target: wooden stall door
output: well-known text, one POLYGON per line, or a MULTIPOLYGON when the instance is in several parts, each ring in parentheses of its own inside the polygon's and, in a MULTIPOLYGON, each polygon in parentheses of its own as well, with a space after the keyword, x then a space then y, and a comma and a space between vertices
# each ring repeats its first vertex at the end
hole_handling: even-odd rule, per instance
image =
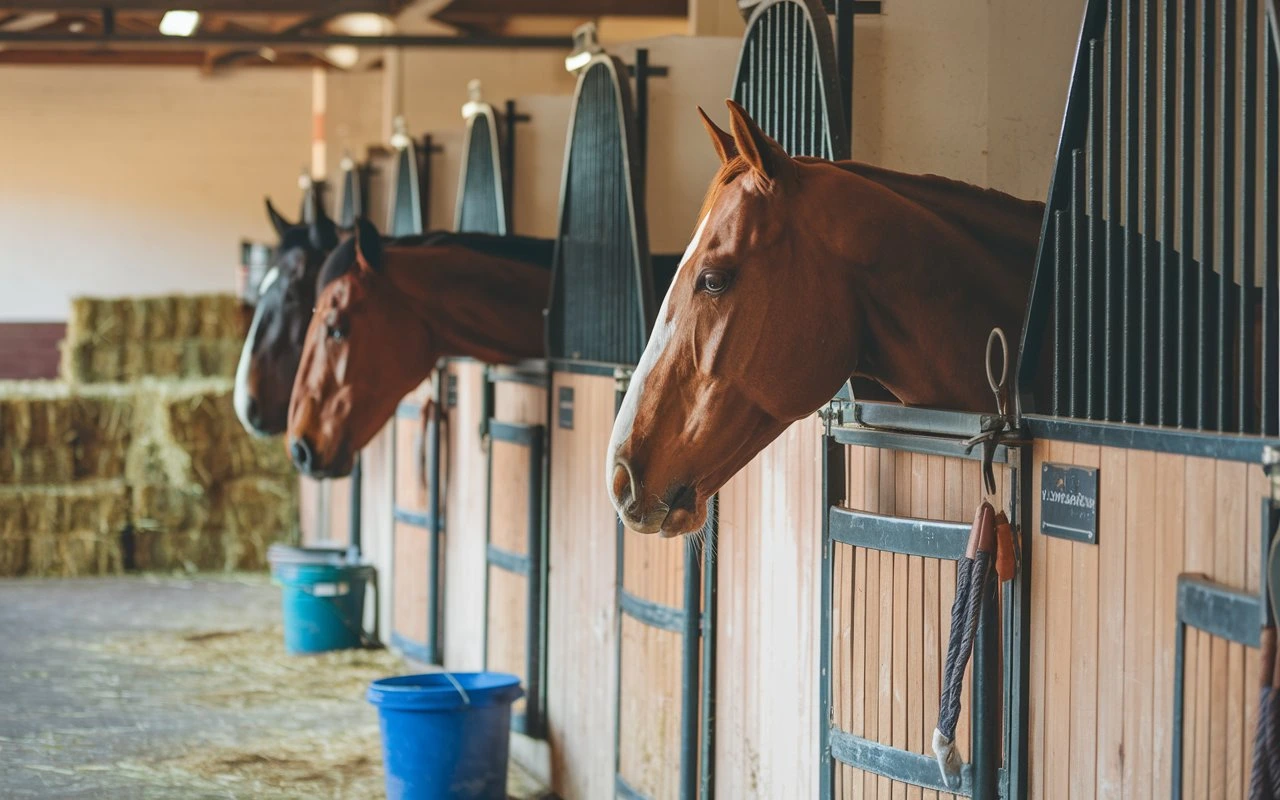
POLYGON ((615 384, 612 376, 554 372, 552 381, 551 468, 549 522, 548 733, 552 754, 552 789, 565 800, 592 800, 614 796, 617 629, 617 518, 604 489, 604 460, 615 410, 615 384), (572 419, 563 418, 566 401, 572 405, 572 419))
POLYGON ((544 543, 543 518, 546 397, 545 374, 516 379, 508 373, 496 373, 507 377, 494 380, 494 415, 488 424, 489 450, 488 488, 487 589, 485 626, 485 669, 519 675, 525 689, 525 697, 515 704, 512 721, 512 729, 535 738, 544 738, 544 622, 543 609, 544 543))

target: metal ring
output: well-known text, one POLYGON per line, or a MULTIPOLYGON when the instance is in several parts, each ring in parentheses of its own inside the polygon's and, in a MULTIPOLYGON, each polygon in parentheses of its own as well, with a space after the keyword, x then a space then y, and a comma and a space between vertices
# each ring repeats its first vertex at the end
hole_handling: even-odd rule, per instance
POLYGON ((996 394, 998 399, 1006 385, 1009 364, 1007 339, 1001 327, 994 327, 990 334, 987 342, 985 363, 986 373, 990 388, 996 394), (1001 347, 1002 367, 999 382, 995 380, 992 365, 993 344, 998 339, 1001 347))

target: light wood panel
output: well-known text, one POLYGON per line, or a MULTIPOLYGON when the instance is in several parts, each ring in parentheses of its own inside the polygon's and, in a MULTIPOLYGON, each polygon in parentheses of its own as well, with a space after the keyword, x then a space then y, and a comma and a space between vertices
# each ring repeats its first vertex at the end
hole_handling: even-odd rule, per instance
POLYGON ((692 540, 687 538, 672 540, 653 535, 640 534, 627 530, 623 537, 624 552, 623 573, 623 585, 629 593, 641 598, 670 607, 680 609, 684 606, 683 584, 686 549, 692 545, 692 540))
POLYGON ((397 634, 419 644, 424 643, 427 635, 427 605, 428 587, 427 572, 428 534, 424 529, 396 522, 394 526, 393 569, 393 584, 392 630, 397 634))
POLYGON ((478 589, 483 586, 486 572, 485 525, 486 454, 479 434, 484 382, 482 364, 472 361, 449 361, 446 374, 455 375, 457 384, 457 405, 447 410, 448 420, 445 432, 445 451, 442 456, 446 479, 442 508, 445 529, 443 553, 443 626, 442 645, 445 664, 449 669, 462 671, 479 670, 483 667, 484 593, 478 589))
POLYGON ((489 443, 491 462, 491 493, 489 509, 489 543, 506 551, 521 555, 529 555, 529 510, 530 482, 534 476, 530 470, 530 448, 523 444, 497 440, 493 440, 489 443))
MULTIPOLYGON (((1260 467, 1166 454, 1055 442, 1037 442, 1034 448, 1033 491, 1038 499, 1040 465, 1045 461, 1099 467, 1099 545, 1093 546, 1039 535, 1039 502, 1033 503, 1030 791, 1032 797, 1167 797, 1171 790, 1169 751, 1171 745, 1177 575, 1197 571, 1230 586, 1256 591, 1261 543, 1259 507, 1267 488, 1260 467)), ((1186 797, 1246 797, 1256 710, 1257 652, 1190 630, 1185 653, 1183 781, 1186 797)))
MULTIPOLYGON (((527 686, 527 654, 526 644, 528 597, 528 583, 526 577, 490 566, 488 581, 488 629, 487 670, 509 673, 520 677, 522 684, 527 686)), ((517 713, 523 711, 526 701, 522 698, 513 707, 517 713)))
POLYGON ((759 455, 721 491, 718 557, 717 679, 716 796, 734 800, 817 796, 818 672, 821 550, 820 437, 816 417, 797 422, 759 455))
POLYGON ((575 419, 572 431, 552 423, 549 546, 548 709, 552 790, 566 800, 591 800, 614 795, 614 708, 617 652, 616 573, 616 517, 604 488, 604 460, 616 405, 613 377, 556 373, 553 383, 553 397, 563 385, 574 389, 575 419))
POLYGON ((680 634, 649 627, 624 615, 621 620, 620 684, 619 771, 628 784, 653 800, 675 800, 679 797, 681 701, 681 661, 683 640, 680 634))

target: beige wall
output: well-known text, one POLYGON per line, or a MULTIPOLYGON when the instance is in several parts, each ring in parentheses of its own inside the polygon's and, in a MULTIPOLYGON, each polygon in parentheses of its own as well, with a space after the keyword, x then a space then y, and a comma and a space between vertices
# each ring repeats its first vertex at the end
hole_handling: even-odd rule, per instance
POLYGON ((935 173, 1001 189, 1023 197, 1041 198, 1047 190, 1084 1, 967 0, 939 3, 928 0, 893 0, 880 15, 859 17, 855 22, 854 158, 909 172, 935 173))
POLYGON ((0 79, 0 237, 6 244, 0 262, 0 279, 18 290, 0 294, 0 321, 63 319, 72 294, 116 295, 232 290, 240 237, 273 238, 262 207, 263 194, 273 195, 290 214, 296 213, 298 172, 309 160, 311 77, 307 70, 242 69, 206 78, 191 67, 9 67, 0 79))

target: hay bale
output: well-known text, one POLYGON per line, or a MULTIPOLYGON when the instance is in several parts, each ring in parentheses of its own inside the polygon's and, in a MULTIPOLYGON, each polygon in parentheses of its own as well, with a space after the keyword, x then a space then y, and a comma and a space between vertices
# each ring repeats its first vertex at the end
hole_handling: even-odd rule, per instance
POLYGON ((8 575, 67 576, 118 572, 121 568, 120 536, 129 523, 129 492, 123 481, 97 481, 63 486, 0 487, 0 506, 6 519, 1 529, 0 574, 8 575))
POLYGON ((265 567, 267 548, 276 542, 294 542, 298 540, 298 504, 296 479, 251 477, 232 481, 224 485, 221 498, 221 515, 223 527, 223 543, 227 569, 261 569, 265 567))

